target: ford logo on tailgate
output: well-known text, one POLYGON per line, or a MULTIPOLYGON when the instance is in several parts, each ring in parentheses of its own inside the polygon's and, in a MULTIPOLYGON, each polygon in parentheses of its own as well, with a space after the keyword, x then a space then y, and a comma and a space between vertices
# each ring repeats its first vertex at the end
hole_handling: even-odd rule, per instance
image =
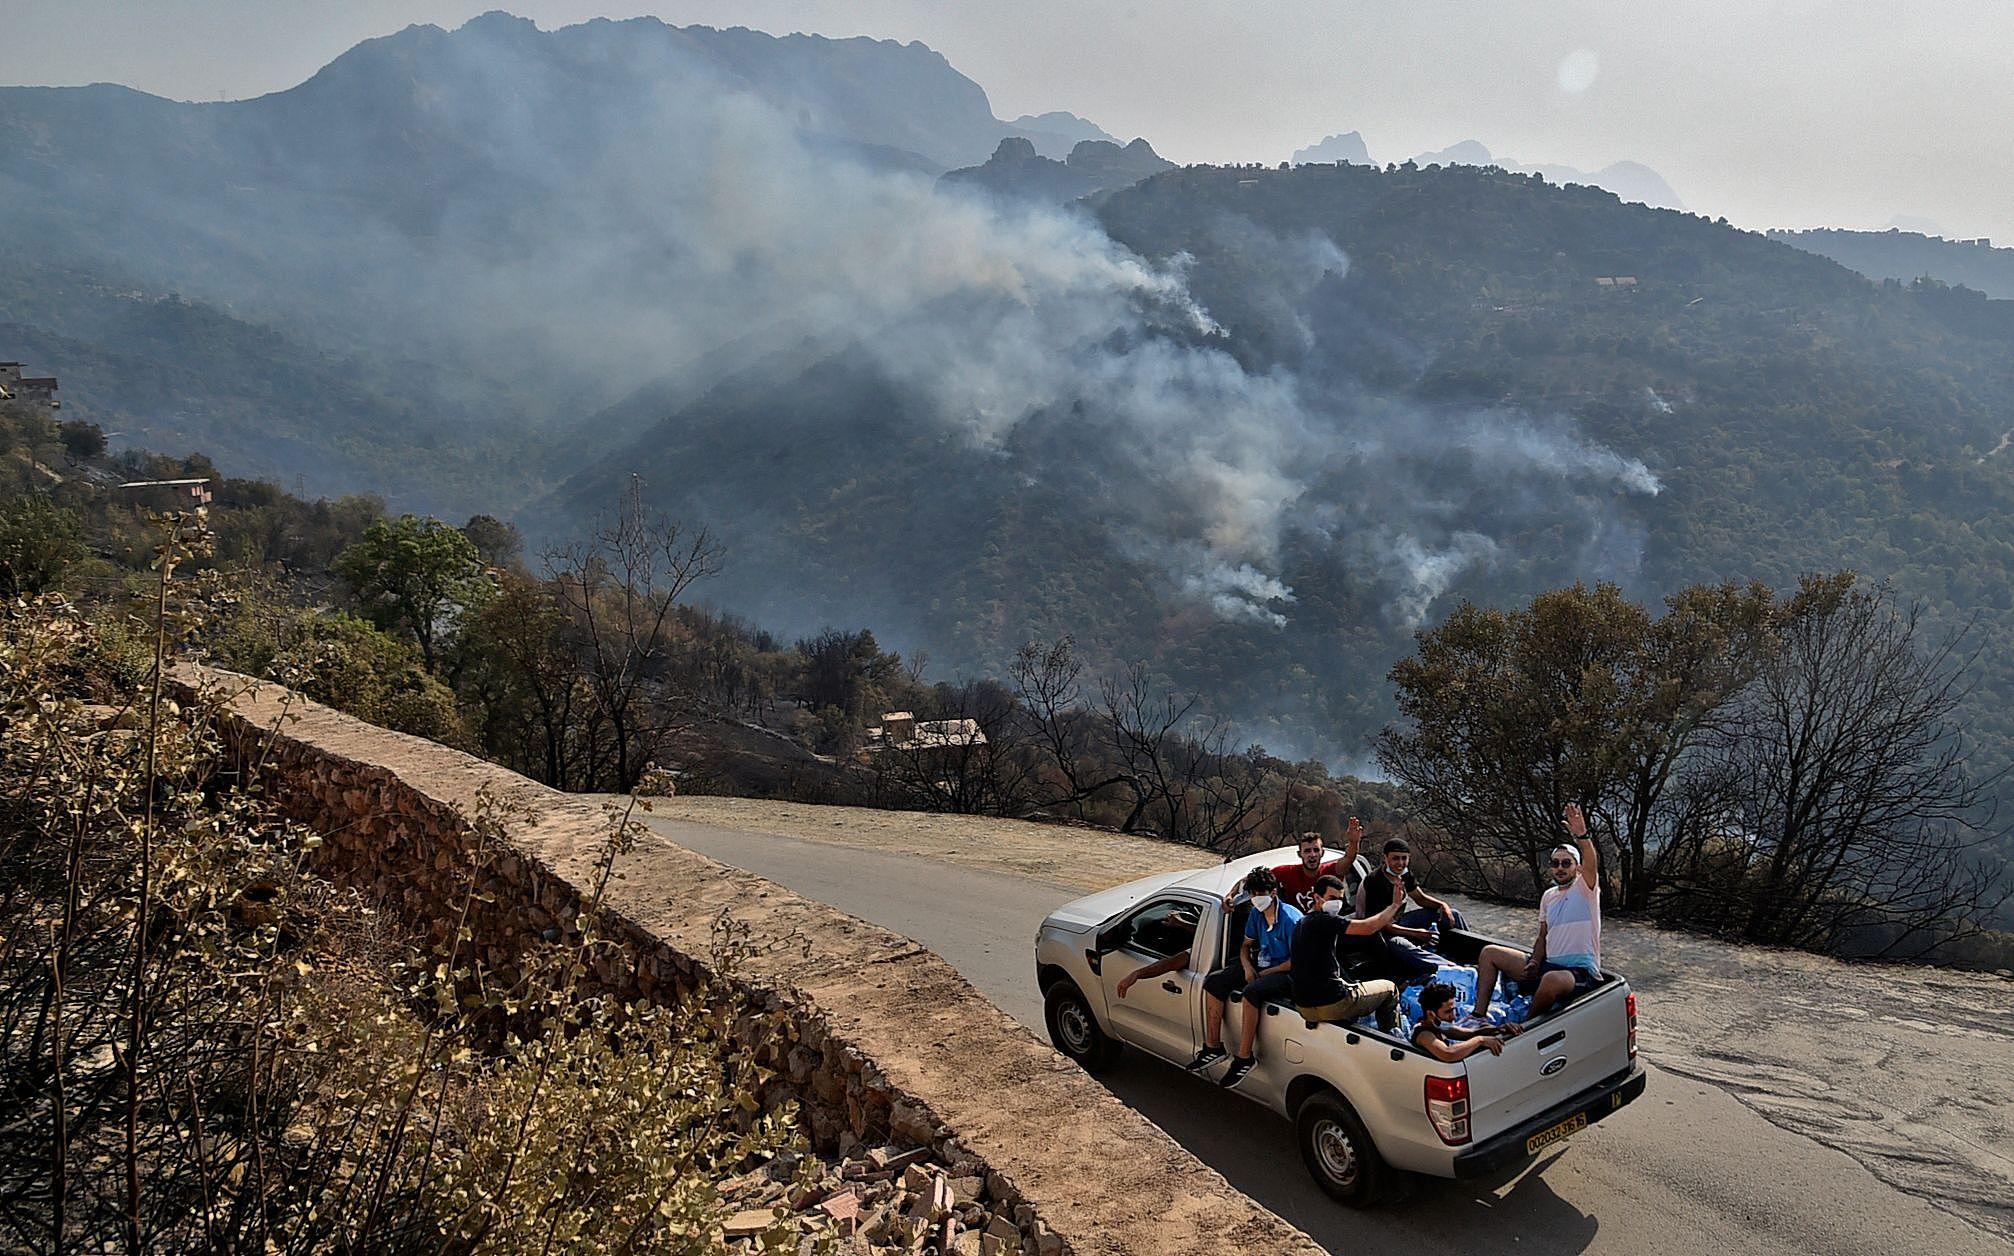
POLYGON ((1563 1070, 1568 1062, 1567 1058, 1562 1056, 1553 1058, 1545 1063, 1541 1070, 1542 1076, 1551 1076, 1563 1070))

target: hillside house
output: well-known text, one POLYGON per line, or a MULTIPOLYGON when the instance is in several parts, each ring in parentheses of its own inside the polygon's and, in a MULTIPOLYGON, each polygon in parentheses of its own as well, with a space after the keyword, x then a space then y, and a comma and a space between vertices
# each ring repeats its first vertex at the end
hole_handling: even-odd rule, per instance
POLYGON ((0 398, 53 410, 59 409, 61 404, 55 397, 59 381, 53 376, 29 376, 24 374, 22 363, 0 361, 0 398))
POLYGON ((886 747, 915 751, 942 748, 966 748, 987 745, 987 738, 974 718, 918 722, 910 711, 884 713, 880 729, 868 729, 871 741, 878 731, 880 742, 886 747))
POLYGON ((881 725, 867 729, 867 750, 874 754, 899 753, 926 774, 940 774, 946 770, 955 770, 975 755, 987 753, 988 740, 977 720, 968 718, 918 722, 911 711, 884 713, 881 725))

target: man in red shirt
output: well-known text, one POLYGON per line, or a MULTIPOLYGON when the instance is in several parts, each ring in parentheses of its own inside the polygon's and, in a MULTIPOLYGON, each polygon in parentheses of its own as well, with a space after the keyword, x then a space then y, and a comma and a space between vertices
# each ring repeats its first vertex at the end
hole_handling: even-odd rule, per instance
POLYGON ((1299 862, 1276 867, 1273 871, 1280 882, 1280 895, 1302 912, 1318 910, 1320 897, 1314 888, 1315 882, 1327 874, 1342 878, 1352 895, 1361 877, 1361 870, 1355 869, 1364 830, 1357 817, 1351 816, 1345 831, 1346 853, 1339 858, 1330 858, 1321 833, 1307 832, 1301 836, 1298 846, 1299 862))

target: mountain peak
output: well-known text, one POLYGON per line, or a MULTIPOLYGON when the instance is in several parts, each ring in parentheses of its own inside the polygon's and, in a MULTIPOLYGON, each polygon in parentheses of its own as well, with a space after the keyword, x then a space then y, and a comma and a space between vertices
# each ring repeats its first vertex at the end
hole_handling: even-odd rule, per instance
POLYGON ((1092 122, 1065 111, 1052 111, 1037 115, 1022 115, 1008 124, 1013 131, 1029 138, 1043 157, 1059 160, 1066 158, 1075 144, 1088 140, 1116 142, 1116 138, 1092 122))
POLYGON ((470 19, 457 29, 457 33, 472 31, 479 33, 539 33, 536 24, 532 19, 512 14, 504 10, 498 9, 487 11, 470 19))
POLYGON ((1295 151, 1291 159, 1294 164, 1312 164, 1341 162, 1350 164, 1373 165, 1361 132, 1353 131, 1328 135, 1316 144, 1295 151))
POLYGON ((1176 165, 1159 156, 1142 137, 1123 146, 1112 140, 1087 140, 1077 143, 1062 162, 1041 155, 1033 141, 1025 136, 1010 136, 1001 140, 992 157, 981 165, 950 171, 940 181, 948 186, 972 188, 995 197, 1055 203, 1073 201, 1091 194, 1126 187, 1176 165))
POLYGON ((1412 159, 1416 165, 1423 167, 1433 165, 1476 165, 1483 166, 1499 164, 1485 145, 1473 139, 1458 141, 1445 149, 1418 154, 1412 159))
POLYGON ((1527 163, 1496 156, 1481 142, 1469 138, 1443 149, 1416 155, 1411 161, 1422 167, 1437 165, 1494 166, 1513 173, 1536 174, 1557 185, 1578 184, 1602 188, 1629 202, 1639 202, 1654 208, 1684 209, 1683 203, 1665 179, 1650 167, 1634 161, 1616 161, 1591 172, 1556 163, 1527 163))

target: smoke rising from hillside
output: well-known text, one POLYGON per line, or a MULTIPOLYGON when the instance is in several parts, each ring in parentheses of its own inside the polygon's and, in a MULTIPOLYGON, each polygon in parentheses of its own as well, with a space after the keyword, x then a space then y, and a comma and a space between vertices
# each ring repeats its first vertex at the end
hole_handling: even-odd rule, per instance
MULTIPOLYGON (((228 225, 270 302, 296 301, 303 321, 346 316, 378 338, 577 383, 584 409, 729 350, 752 362, 766 345, 809 344, 864 354, 914 405, 904 415, 1006 461, 1030 459, 1021 441, 1033 424, 1068 432, 1067 459, 1097 480, 1097 513, 1109 544, 1164 573, 1165 591, 1233 622, 1282 627, 1295 610, 1289 552, 1342 555, 1385 588, 1393 617, 1416 624, 1436 598, 1545 521, 1576 513, 1612 558, 1617 531, 1593 496, 1659 491, 1648 468, 1553 425, 1515 416, 1441 416, 1397 403, 1321 395, 1291 370, 1248 370, 1186 284, 1182 259, 1155 265, 1118 246, 1084 213, 1035 207, 1010 209, 946 194, 805 106, 786 115, 708 61, 625 25, 595 24, 547 36, 509 19, 485 20, 426 44, 423 82, 404 66, 376 80, 369 57, 303 87, 304 101, 360 92, 387 133, 291 153, 282 190, 247 190, 228 225), (383 195, 330 206, 316 189, 363 186, 383 195), (439 162, 418 180, 378 149, 439 162)), ((1255 313, 1310 347, 1300 299, 1348 261, 1322 236, 1279 237, 1233 214, 1211 224, 1211 239, 1263 279, 1255 313)), ((193 204, 178 210, 192 239, 223 230, 193 204)), ((236 166, 258 171, 261 136, 222 134, 246 146, 236 166)))
MULTIPOLYGON (((1317 525, 1323 483, 1342 477, 1378 487, 1372 536, 1355 519, 1348 551, 1389 586, 1393 617, 1411 625, 1466 571, 1487 565, 1500 542, 1476 530, 1477 498, 1538 500, 1544 510, 1575 510, 1571 489, 1655 494, 1660 484, 1643 464, 1577 438, 1565 427, 1507 414, 1431 419, 1411 409, 1314 396, 1293 372, 1247 370, 1186 288, 1182 259, 1157 267, 1119 247, 1082 213, 1031 206, 1008 208, 939 192, 926 178, 873 168, 806 144, 793 126, 750 97, 704 92, 661 102, 666 125, 701 138, 655 149, 649 164, 618 163, 642 183, 620 202, 654 206, 656 249, 630 235, 606 258, 544 260, 538 269, 604 274, 636 256, 654 256, 653 282, 611 329, 592 318, 565 324, 586 335, 573 353, 643 354, 637 333, 679 348, 673 359, 701 355, 730 330, 773 325, 859 348, 937 424, 976 447, 1010 457, 1019 433, 1035 418, 1065 413, 1083 465, 1098 468, 1101 506, 1116 545, 1165 572, 1168 593, 1202 604, 1226 620, 1281 627, 1295 597, 1281 559, 1287 538, 1317 525)), ((1306 332, 1294 303, 1325 274, 1345 271, 1348 261, 1324 238, 1279 239, 1246 220, 1226 218, 1212 226, 1263 274, 1280 316, 1306 332)), ((572 238, 607 242, 615 228, 585 222, 572 238)))

